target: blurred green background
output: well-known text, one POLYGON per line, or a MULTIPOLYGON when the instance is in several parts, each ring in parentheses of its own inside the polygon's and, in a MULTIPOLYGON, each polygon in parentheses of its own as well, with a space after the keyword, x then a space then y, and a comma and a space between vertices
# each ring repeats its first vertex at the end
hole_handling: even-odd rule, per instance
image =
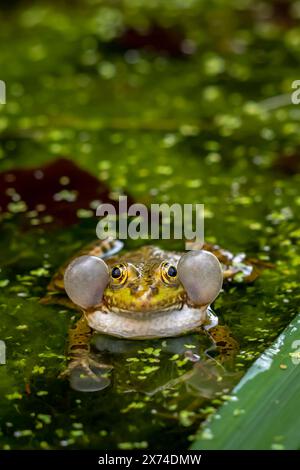
POLYGON ((225 400, 231 387, 296 314, 299 302, 298 268, 299 260, 300 106, 291 103, 292 82, 300 77, 300 1, 198 0, 128 0, 118 1, 80 0, 57 2, 2 1, 0 13, 0 78, 7 86, 6 104, 0 105, 0 305, 1 313, 0 336, 7 344, 7 366, 0 366, 1 447, 5 449, 24 448, 187 448, 200 424, 225 400), (252 285, 246 286, 237 280, 215 302, 214 309, 224 323, 228 324, 242 346, 234 372, 226 378, 224 387, 218 388, 218 372, 200 378, 196 388, 183 383, 166 390, 163 385, 189 368, 189 364, 164 351, 160 343, 141 346, 135 355, 141 359, 136 366, 130 352, 115 355, 116 378, 113 387, 101 393, 85 395, 74 391, 56 377, 63 367, 66 335, 74 311, 39 304, 51 276, 64 261, 85 243, 95 239, 97 190, 85 200, 85 195, 94 183, 109 201, 125 193, 138 202, 205 203, 205 240, 274 264, 276 269, 268 270, 252 285), (135 379, 141 372, 134 367, 150 367, 146 382, 135 379), (51 196, 43 194, 55 181, 61 186, 51 196), (44 178, 49 183, 36 187, 32 181, 44 178), (70 181, 70 173, 78 183, 75 192, 70 181), (51 171, 43 166, 58 159, 51 171), (54 203, 44 207, 45 198, 54 203), (65 203, 56 209, 55 202, 65 203))

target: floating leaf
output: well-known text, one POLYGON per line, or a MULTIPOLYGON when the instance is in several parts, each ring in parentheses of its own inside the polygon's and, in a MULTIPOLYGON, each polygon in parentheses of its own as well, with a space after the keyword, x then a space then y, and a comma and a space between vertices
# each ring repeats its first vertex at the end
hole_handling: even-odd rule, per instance
POLYGON ((298 412, 300 391, 300 360, 292 352, 298 353, 300 346, 299 336, 300 324, 300 315, 298 315, 282 333, 269 349, 264 352, 255 362, 232 392, 230 401, 223 405, 216 415, 212 415, 200 432, 193 445, 193 449, 279 449, 300 449, 300 416, 298 412), (282 368, 283 363, 286 367, 282 368))

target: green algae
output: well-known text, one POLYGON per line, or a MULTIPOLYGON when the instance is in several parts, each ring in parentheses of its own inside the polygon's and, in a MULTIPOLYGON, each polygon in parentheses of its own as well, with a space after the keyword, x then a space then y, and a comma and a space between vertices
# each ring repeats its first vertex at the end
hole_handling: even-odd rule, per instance
MULTIPOLYGON (((8 46, 1 49, 0 62, 1 79, 7 82, 8 96, 7 105, 0 105, 0 170, 42 165, 63 154, 109 185, 113 199, 125 191, 142 203, 156 202, 205 203, 206 240, 218 243, 234 252, 244 251, 250 256, 275 263, 275 269, 266 270, 253 286, 238 282, 229 284, 213 305, 215 312, 231 329, 241 346, 234 368, 242 375, 296 314, 299 302, 299 169, 292 158, 299 153, 299 109, 290 102, 291 83, 299 74, 299 31, 271 17, 264 24, 254 19, 257 11, 246 2, 197 1, 127 2, 85 2, 80 9, 48 4, 20 6, 6 22, 3 11, 0 41, 8 46), (178 47, 185 52, 175 57, 172 53, 120 48, 117 41, 126 26, 148 31, 153 22, 164 28, 175 28, 183 32, 178 47)), ((68 328, 77 315, 67 309, 39 304, 51 276, 60 265, 83 245, 95 238, 97 199, 89 209, 78 208, 79 225, 60 230, 47 230, 39 224, 53 222, 40 210, 28 211, 25 203, 12 191, 8 210, 1 214, 0 269, 0 337, 7 345, 7 365, 0 367, 0 448, 78 448, 83 449, 186 448, 202 421, 224 402, 240 375, 224 377, 218 369, 204 370, 191 382, 178 380, 191 370, 192 365, 183 354, 191 349, 202 357, 209 344, 205 338, 189 337, 184 339, 140 343, 120 352, 105 352, 115 367, 112 387, 98 394, 80 394, 71 390, 67 382, 57 378, 65 366, 65 345, 68 328), (32 229, 25 233, 20 225, 21 216, 29 218, 32 229)), ((78 196, 64 188, 55 196, 68 203, 78 196)), ((182 244, 163 241, 162 246, 182 249, 182 244)), ((297 11, 292 10, 290 22, 297 20, 297 11)), ((236 416, 243 415, 243 409, 235 408, 236 416)), ((281 448, 281 442, 273 442, 273 448, 281 448)), ((66 177, 62 176, 61 186, 67 185, 66 177)), ((145 242, 128 243, 129 248, 145 242)))

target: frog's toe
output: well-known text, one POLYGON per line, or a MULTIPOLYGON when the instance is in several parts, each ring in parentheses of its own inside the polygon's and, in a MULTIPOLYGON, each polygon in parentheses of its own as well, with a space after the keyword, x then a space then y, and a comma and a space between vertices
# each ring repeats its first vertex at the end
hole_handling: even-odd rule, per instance
POLYGON ((204 352, 205 356, 209 359, 216 359, 219 355, 220 353, 216 345, 212 345, 211 347, 207 348, 204 352))
POLYGON ((70 363, 66 370, 60 374, 59 378, 69 378, 71 388, 77 391, 84 392, 90 392, 103 390, 110 385, 111 381, 109 375, 112 366, 100 363, 91 358, 81 358, 70 362, 70 363))
POLYGON ((92 368, 82 368, 78 367, 73 369, 70 374, 70 385, 73 390, 81 392, 94 392, 102 390, 108 387, 111 383, 107 370, 92 368))
POLYGON ((230 344, 229 344, 224 341, 222 341, 205 350, 205 354, 208 359, 212 359, 220 364, 226 364, 230 365, 233 361, 236 355, 236 348, 235 348, 230 344))
POLYGON ((100 363, 92 358, 89 358, 89 366, 98 369, 105 369, 107 371, 111 371, 113 368, 113 366, 109 364, 101 363, 100 363))

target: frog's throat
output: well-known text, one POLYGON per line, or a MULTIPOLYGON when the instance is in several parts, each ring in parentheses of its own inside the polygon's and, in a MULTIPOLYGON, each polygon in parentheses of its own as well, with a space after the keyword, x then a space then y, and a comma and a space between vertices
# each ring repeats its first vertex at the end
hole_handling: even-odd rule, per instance
POLYGON ((211 312, 209 312, 207 306, 197 308, 193 308, 186 305, 181 309, 176 309, 172 311, 155 312, 155 315, 147 315, 141 312, 135 312, 131 316, 113 312, 105 313, 100 310, 95 310, 86 314, 86 316, 89 326, 96 331, 120 338, 140 339, 144 339, 179 336, 185 334, 211 322, 211 312))

